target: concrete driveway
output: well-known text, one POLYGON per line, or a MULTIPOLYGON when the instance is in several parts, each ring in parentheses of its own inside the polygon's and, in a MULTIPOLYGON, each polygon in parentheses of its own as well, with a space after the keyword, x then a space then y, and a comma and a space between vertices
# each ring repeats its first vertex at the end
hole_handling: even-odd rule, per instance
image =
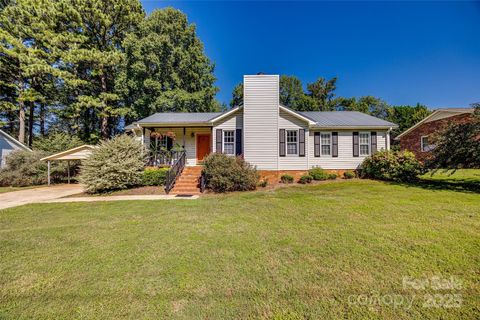
POLYGON ((80 193, 83 191, 82 185, 76 184, 65 184, 61 185, 56 185, 48 187, 41 187, 37 188, 18 191, 9 192, 0 194, 0 209, 3 209, 22 205, 32 203, 44 202, 47 201, 61 198, 67 196, 80 193))

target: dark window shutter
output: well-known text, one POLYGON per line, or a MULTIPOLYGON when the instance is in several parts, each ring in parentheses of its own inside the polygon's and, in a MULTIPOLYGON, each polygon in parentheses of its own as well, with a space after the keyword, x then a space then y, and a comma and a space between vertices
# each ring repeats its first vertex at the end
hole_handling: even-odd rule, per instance
POLYGON ((377 150, 377 132, 371 132, 371 154, 375 153, 377 150))
POLYGON ((280 157, 284 157, 286 152, 285 147, 285 129, 280 129, 279 132, 279 155, 280 157))
POLYGON ((216 152, 218 153, 222 153, 222 140, 223 136, 222 133, 222 129, 216 129, 216 152))
POLYGON ((320 157, 320 132, 314 132, 314 156, 316 157, 320 157))
POLYGON ((338 157, 338 132, 332 132, 332 157, 338 157))
POLYGON ((173 139, 171 137, 167 137, 167 150, 171 150, 173 147, 173 139))
POLYGON ((353 132, 353 157, 359 157, 359 133, 357 132, 353 132))
POLYGON ((242 145, 242 129, 236 129, 236 139, 235 137, 236 145, 236 154, 237 156, 243 154, 242 145))
POLYGON ((305 157, 305 129, 300 129, 299 132, 299 156, 301 157, 305 157))

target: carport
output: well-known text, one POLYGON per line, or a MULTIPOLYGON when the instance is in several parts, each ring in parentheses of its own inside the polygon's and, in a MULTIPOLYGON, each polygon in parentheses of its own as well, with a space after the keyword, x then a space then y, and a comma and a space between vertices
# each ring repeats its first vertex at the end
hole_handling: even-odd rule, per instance
POLYGON ((68 183, 70 183, 70 161, 75 160, 83 160, 87 158, 91 155, 92 150, 97 147, 90 145, 83 145, 78 147, 77 147, 58 153, 52 155, 47 157, 42 158, 41 161, 47 161, 48 167, 48 185, 50 185, 51 171, 51 161, 67 161, 68 173, 68 183))

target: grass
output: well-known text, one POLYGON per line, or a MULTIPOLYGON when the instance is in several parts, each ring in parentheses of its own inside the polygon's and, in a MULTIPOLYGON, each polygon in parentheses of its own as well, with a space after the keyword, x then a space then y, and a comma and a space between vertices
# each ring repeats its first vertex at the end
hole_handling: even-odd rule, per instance
POLYGON ((9 187, 0 187, 0 194, 3 193, 5 193, 15 191, 25 190, 34 188, 43 187, 44 185, 42 186, 36 186, 18 187, 13 187, 7 186, 9 187))
POLYGON ((0 318, 72 319, 112 318, 219 319, 339 319, 352 318, 375 319, 471 319, 480 317, 480 195, 475 193, 432 189, 364 180, 348 180, 314 185, 280 188, 275 190, 204 197, 195 201, 137 201, 29 205, 0 211, 0 318), (402 279, 407 276, 422 280, 436 276, 461 279, 463 288, 452 290, 418 290, 402 286, 402 279), (459 308, 424 308, 425 294, 460 294, 463 300, 459 308), (386 297, 386 303, 367 306, 350 302, 359 295, 370 297, 386 297), (414 299, 410 308, 405 303, 396 307, 388 304, 388 296, 414 299))
POLYGON ((448 170, 442 170, 434 171, 427 173, 420 177, 423 184, 428 187, 439 189, 464 190, 468 190, 473 191, 480 192, 480 169, 460 169, 456 171, 448 170))

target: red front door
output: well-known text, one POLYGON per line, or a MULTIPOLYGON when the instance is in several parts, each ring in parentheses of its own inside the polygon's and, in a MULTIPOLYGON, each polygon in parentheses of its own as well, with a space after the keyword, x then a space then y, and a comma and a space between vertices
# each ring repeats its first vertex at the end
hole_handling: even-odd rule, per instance
POLYGON ((197 134, 197 144, 196 148, 197 152, 197 160, 202 161, 210 152, 210 140, 211 142, 210 134, 197 134))

